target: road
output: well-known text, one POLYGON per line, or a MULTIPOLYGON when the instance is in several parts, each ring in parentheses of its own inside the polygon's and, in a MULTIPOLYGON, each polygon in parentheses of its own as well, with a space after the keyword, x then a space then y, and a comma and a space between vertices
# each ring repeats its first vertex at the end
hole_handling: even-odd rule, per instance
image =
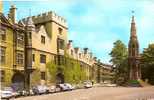
POLYGON ((150 87, 139 88, 133 87, 97 87, 86 89, 81 89, 65 92, 56 93, 44 95, 34 96, 19 98, 15 99, 18 100, 154 100, 154 87, 150 86, 150 87))

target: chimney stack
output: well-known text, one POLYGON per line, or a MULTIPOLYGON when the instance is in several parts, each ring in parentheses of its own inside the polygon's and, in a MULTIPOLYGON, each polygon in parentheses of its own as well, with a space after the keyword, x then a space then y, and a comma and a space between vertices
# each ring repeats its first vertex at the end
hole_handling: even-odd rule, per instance
POLYGON ((15 21, 16 23, 16 13, 17 7, 16 9, 15 5, 11 5, 11 7, 9 11, 9 15, 8 15, 14 25, 15 21))
POLYGON ((88 48, 84 48, 84 54, 87 54, 88 52, 88 48))
POLYGON ((0 0, 0 13, 4 12, 3 11, 3 5, 2 0, 0 0))

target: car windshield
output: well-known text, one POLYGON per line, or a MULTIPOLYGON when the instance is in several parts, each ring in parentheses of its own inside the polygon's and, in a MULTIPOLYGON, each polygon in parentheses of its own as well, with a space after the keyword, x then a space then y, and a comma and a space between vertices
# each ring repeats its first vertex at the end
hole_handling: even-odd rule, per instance
POLYGON ((12 91, 14 90, 10 87, 5 87, 4 90, 7 91, 12 91))

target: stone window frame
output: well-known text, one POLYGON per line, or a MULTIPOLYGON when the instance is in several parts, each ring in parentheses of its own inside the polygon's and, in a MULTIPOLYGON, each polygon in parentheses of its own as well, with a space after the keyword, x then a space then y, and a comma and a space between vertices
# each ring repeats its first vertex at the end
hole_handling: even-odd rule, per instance
POLYGON ((0 29, 0 40, 2 41, 6 41, 6 30, 4 29, 0 29))
POLYGON ((45 72, 41 72, 41 80, 46 80, 46 73, 45 72))
POLYGON ((6 51, 6 48, 4 47, 0 47, 0 60, 1 64, 5 64, 6 51))
POLYGON ((79 58, 81 59, 82 58, 82 54, 80 52, 79 54, 79 58))
POLYGON ((58 38, 58 48, 64 50, 65 46, 65 40, 58 38))
POLYGON ((41 43, 44 44, 45 44, 45 36, 41 35, 41 43))
POLYGON ((23 65, 24 63, 24 52, 20 51, 17 51, 16 54, 16 64, 19 65, 23 65))
POLYGON ((0 80, 1 82, 5 82, 5 71, 4 70, 0 70, 0 80))
POLYGON ((40 54, 40 63, 46 63, 46 55, 42 54, 40 54))
POLYGON ((22 33, 17 32, 17 38, 16 36, 17 42, 17 46, 22 47, 24 46, 24 34, 22 33))
POLYGON ((74 53, 73 49, 71 49, 71 50, 71 54, 73 57, 74 53))
POLYGON ((62 35, 63 31, 63 29, 59 27, 58 30, 58 34, 62 35))
POLYGON ((35 54, 32 54, 32 61, 35 62, 35 54))

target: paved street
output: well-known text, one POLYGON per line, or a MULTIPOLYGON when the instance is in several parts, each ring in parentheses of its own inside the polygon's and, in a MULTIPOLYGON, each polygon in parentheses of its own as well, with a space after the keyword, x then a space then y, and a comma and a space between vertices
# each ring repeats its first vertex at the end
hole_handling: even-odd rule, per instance
POLYGON ((95 88, 86 89, 82 89, 71 91, 58 93, 43 95, 37 96, 33 96, 21 98, 15 99, 18 100, 154 100, 154 87, 135 88, 131 87, 132 88, 122 87, 93 87, 95 88))

